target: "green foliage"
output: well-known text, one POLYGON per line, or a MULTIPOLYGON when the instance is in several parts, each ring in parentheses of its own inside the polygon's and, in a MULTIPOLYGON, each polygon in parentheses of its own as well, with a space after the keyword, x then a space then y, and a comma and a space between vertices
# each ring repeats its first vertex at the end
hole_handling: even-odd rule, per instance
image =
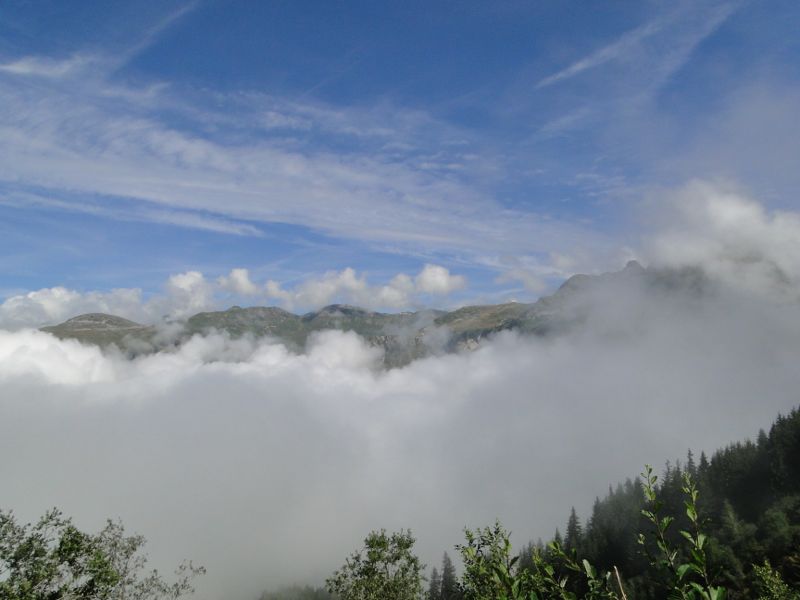
POLYGON ((462 576, 462 588, 465 600, 538 600, 551 599, 572 600, 578 597, 570 588, 570 577, 580 580, 586 591, 582 597, 588 600, 613 599, 618 598, 612 587, 611 574, 600 575, 586 560, 578 562, 574 551, 566 552, 557 541, 550 544, 548 558, 537 550, 533 551, 531 568, 522 568, 519 555, 513 556, 509 533, 498 523, 493 526, 477 530, 465 530, 466 544, 457 546, 461 554, 464 565, 464 572, 462 576), (560 575, 559 570, 569 573, 560 575))
POLYGON ((0 574, 4 578, 0 582, 0 597, 9 600, 34 600, 63 597, 90 598, 108 598, 120 579, 109 558, 101 549, 98 540, 78 530, 55 509, 46 514, 33 526, 18 524, 11 513, 0 513, 0 574))
MULTIPOLYGON (((684 501, 685 512, 690 524, 689 530, 681 530, 680 534, 688 545, 688 552, 685 560, 681 560, 681 553, 668 541, 667 532, 675 519, 671 516, 662 516, 663 502, 657 497, 656 488, 657 476, 648 464, 642 476, 645 495, 651 505, 641 511, 653 526, 653 532, 658 550, 658 554, 649 554, 652 566, 666 568, 671 574, 671 595, 684 599, 713 600, 723 600, 726 596, 726 588, 712 585, 709 573, 706 549, 707 535, 701 532, 701 520, 698 515, 697 502, 699 493, 696 486, 688 472, 684 473, 682 489, 686 497, 684 501)), ((639 543, 649 552, 645 536, 640 534, 639 543)))
POLYGON ((178 580, 168 584, 156 570, 145 572, 146 558, 139 552, 145 541, 141 536, 125 536, 122 524, 109 521, 100 533, 94 535, 81 532, 58 509, 53 509, 40 518, 36 524, 19 524, 11 512, 0 511, 0 597, 4 600, 53 600, 63 598, 73 600, 148 600, 177 599, 194 591, 191 582, 194 577, 205 572, 204 568, 185 563, 176 571, 178 580))
MULTIPOLYGON (((568 526, 569 538, 573 540, 574 546, 565 549, 559 540, 553 540, 546 550, 532 546, 529 560, 523 561, 513 553, 509 534, 498 521, 491 527, 465 531, 466 543, 457 546, 464 568, 457 593, 450 592, 447 581, 456 574, 448 556, 444 555, 441 578, 434 568, 428 593, 423 596, 421 565, 411 551, 415 540, 408 531, 387 535, 385 530, 370 533, 362 550, 352 554, 343 567, 327 580, 328 590, 343 600, 450 600, 454 597, 473 600, 629 600, 618 568, 600 571, 587 558, 579 558, 577 547, 581 539, 581 528, 573 509, 568 526)), ((653 528, 651 540, 640 534, 639 541, 650 558, 651 567, 668 571, 670 578, 666 591, 670 597, 686 600, 724 600, 726 589, 712 583, 706 549, 709 538, 702 531, 703 521, 697 510, 698 488, 688 472, 680 475, 685 517, 688 526, 680 531, 680 547, 673 545, 668 533, 676 518, 664 515, 664 503, 658 494, 657 477, 648 465, 642 477, 644 483, 639 489, 649 505, 640 511, 653 528)))
POLYGON ((415 540, 410 531, 403 531, 387 535, 385 529, 378 532, 373 531, 364 539, 364 548, 352 554, 346 561, 343 567, 334 573, 326 582, 328 590, 343 600, 419 600, 423 597, 422 574, 423 566, 412 551, 415 540))
MULTIPOLYGON (((610 489, 607 498, 595 502, 591 517, 582 525, 574 509, 570 513, 563 539, 558 529, 551 544, 529 544, 521 554, 513 555, 509 535, 500 525, 465 531, 466 543, 457 546, 465 567, 457 590, 455 584, 455 570, 445 553, 441 574, 435 571, 426 599, 431 600, 570 600, 575 599, 660 600, 666 597, 688 600, 735 600, 749 598, 799 600, 795 588, 800 587, 800 411, 795 410, 785 417, 779 417, 768 433, 760 432, 756 442, 735 443, 709 457, 702 453, 697 463, 690 450, 685 465, 668 463, 660 478, 648 465, 641 478, 610 489), (757 566, 767 559, 775 566, 757 566)), ((395 596, 362 594, 342 598, 389 598, 395 596)), ((421 587, 417 584, 411 597, 417 598, 421 587)))
POLYGON ((525 582, 521 581, 514 569, 520 557, 511 555, 511 546, 508 534, 497 521, 492 529, 488 527, 474 531, 465 529, 466 544, 456 546, 461 556, 464 567, 461 584, 465 600, 476 600, 486 598, 523 598, 526 591, 525 582))
POLYGON ((760 592, 757 600, 800 600, 800 593, 791 590, 787 584, 782 579, 780 574, 771 567, 769 561, 765 561, 762 566, 754 565, 754 572, 760 592))
MULTIPOLYGON (((554 541, 549 546, 550 562, 541 554, 534 554, 534 578, 537 582, 540 592, 532 598, 575 600, 579 597, 578 592, 573 591, 579 587, 583 590, 581 597, 587 600, 614 599, 618 600, 620 597, 614 588, 611 572, 598 573, 597 569, 586 559, 578 560, 576 550, 566 550, 554 541), (554 564, 559 565, 569 574, 558 575, 554 564)), ((617 575, 617 584, 621 585, 617 575)))
MULTIPOLYGON (((573 509, 568 527, 575 546, 566 549, 558 539, 551 542, 546 551, 533 547, 530 561, 524 562, 512 553, 509 533, 499 524, 482 529, 465 531, 466 543, 458 546, 464 565, 462 588, 466 600, 613 600, 627 600, 628 596, 617 568, 599 571, 587 558, 580 558, 576 547, 581 538, 578 520, 573 509)), ((664 504, 657 492, 657 477, 649 466, 642 475, 643 485, 640 489, 648 504, 641 512, 653 529, 649 538, 640 533, 639 542, 649 556, 651 568, 666 570, 670 575, 665 591, 669 597, 687 600, 721 600, 726 597, 726 589, 711 582, 706 549, 708 538, 702 531, 703 521, 698 514, 697 503, 699 492, 689 472, 681 474, 684 513, 688 527, 679 532, 679 546, 674 546, 668 534, 676 518, 664 514, 664 504)))
MULTIPOLYGON (((572 599, 660 600, 666 597, 688 600, 734 600, 759 597, 765 600, 799 600, 800 583, 800 411, 794 410, 786 417, 779 417, 768 433, 760 432, 757 443, 735 443, 707 458, 703 452, 697 464, 689 451, 685 467, 668 464, 661 478, 648 465, 640 479, 612 488, 605 500, 596 499, 591 517, 583 528, 574 510, 570 514, 564 539, 558 529, 551 544, 529 544, 522 554, 513 555, 509 535, 500 525, 465 532, 466 544, 456 546, 465 565, 458 591, 450 593, 454 570, 446 554, 440 583, 436 572, 427 595, 428 600, 521 600, 572 599)), ((361 559, 355 556, 346 566, 351 577, 341 571, 334 575, 349 581, 371 581, 375 574, 359 569, 361 559)), ((412 578, 411 593, 402 598, 419 598, 421 589, 418 578, 412 578)), ((398 596, 362 593, 341 598, 393 598, 398 596)), ((380 586, 363 584, 368 589, 380 586)))
MULTIPOLYGON (((686 499, 684 474, 689 473, 701 503, 696 508, 696 517, 707 537, 703 545, 706 572, 713 576, 718 585, 726 586, 730 600, 747 599, 757 596, 757 582, 753 565, 762 564, 766 558, 791 588, 800 588, 800 476, 800 413, 794 409, 788 416, 779 417, 768 432, 760 431, 756 442, 735 443, 714 453, 710 459, 702 452, 697 463, 690 451, 684 467, 679 463, 669 464, 653 486, 658 496, 662 513, 675 521, 665 529, 663 542, 679 551, 675 563, 686 564, 691 557, 691 550, 680 531, 692 532, 694 526, 684 503, 686 499)), ((674 573, 667 567, 654 570, 646 553, 664 555, 656 543, 657 534, 648 539, 645 547, 636 543, 637 533, 656 527, 641 510, 652 510, 651 504, 644 492, 643 479, 612 488, 604 499, 597 499, 577 543, 579 553, 600 571, 611 571, 615 565, 626 575, 626 587, 633 598, 646 600, 663 598, 663 589, 672 584, 674 573)))

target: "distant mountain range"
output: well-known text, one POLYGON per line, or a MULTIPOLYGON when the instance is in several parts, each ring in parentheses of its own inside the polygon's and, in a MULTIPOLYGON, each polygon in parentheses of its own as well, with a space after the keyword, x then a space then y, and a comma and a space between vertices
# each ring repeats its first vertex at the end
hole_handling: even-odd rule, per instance
POLYGON ((705 281, 701 272, 693 270, 662 270, 646 269, 633 260, 622 271, 597 275, 576 275, 567 280, 555 293, 530 304, 514 302, 496 305, 466 306, 453 311, 427 310, 397 313, 379 313, 348 305, 335 304, 300 316, 276 307, 233 307, 228 310, 198 313, 181 323, 169 334, 161 327, 140 324, 117 316, 98 313, 79 315, 60 324, 40 329, 63 339, 73 339, 103 347, 114 345, 130 356, 159 351, 179 345, 194 335, 216 331, 226 333, 233 338, 248 336, 274 338, 298 353, 303 350, 310 335, 323 330, 353 331, 366 339, 369 344, 383 348, 385 367, 398 367, 425 356, 475 348, 487 337, 504 330, 515 330, 523 334, 542 336, 566 332, 581 324, 587 316, 587 299, 593 290, 612 289, 632 282, 643 285, 647 289, 700 291, 705 281))

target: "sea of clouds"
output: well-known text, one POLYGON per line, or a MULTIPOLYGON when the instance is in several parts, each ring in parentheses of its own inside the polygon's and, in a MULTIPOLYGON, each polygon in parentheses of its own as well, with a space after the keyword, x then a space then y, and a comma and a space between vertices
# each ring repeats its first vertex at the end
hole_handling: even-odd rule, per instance
POLYGON ((55 504, 88 530, 101 527, 106 517, 120 517, 129 529, 145 535, 153 563, 165 568, 189 557, 209 569, 198 585, 199 598, 253 597, 262 589, 296 581, 320 583, 373 528, 411 528, 417 536, 419 553, 431 566, 463 538, 462 529, 503 521, 519 545, 564 526, 571 504, 586 518, 594 498, 617 482, 636 475, 645 463, 658 464, 753 435, 798 403, 800 351, 800 220, 796 213, 772 213, 736 190, 696 181, 671 196, 671 206, 642 244, 642 254, 654 266, 702 269, 709 283, 699 291, 644 287, 638 280, 596 289, 582 300, 589 315, 585 326, 566 336, 530 339, 504 332, 472 352, 425 358, 400 369, 382 370, 380 352, 352 333, 329 331, 316 335, 301 355, 270 339, 230 339, 222 335, 197 336, 173 351, 130 359, 71 341, 62 341, 16 321, 0 332, 0 479, 3 505, 29 521, 55 504))

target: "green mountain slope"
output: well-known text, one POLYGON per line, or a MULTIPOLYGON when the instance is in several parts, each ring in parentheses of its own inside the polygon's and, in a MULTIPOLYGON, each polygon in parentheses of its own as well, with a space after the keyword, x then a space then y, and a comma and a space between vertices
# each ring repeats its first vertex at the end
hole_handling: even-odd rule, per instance
POLYGON ((140 324, 117 316, 100 313, 89 313, 74 317, 58 325, 40 328, 41 330, 52 334, 61 339, 75 339, 85 343, 94 344, 103 347, 114 345, 123 349, 149 343, 155 335, 157 331, 155 327, 140 324))
POLYGON ((115 345, 129 354, 157 351, 175 343, 179 344, 195 334, 222 332, 236 338, 247 335, 274 338, 295 351, 303 351, 312 333, 330 329, 355 332, 373 345, 384 349, 386 367, 403 366, 415 359, 435 354, 476 348, 487 337, 505 330, 540 336, 560 334, 581 326, 588 318, 593 307, 604 301, 603 294, 612 296, 628 285, 663 293, 698 293, 706 283, 701 273, 694 271, 668 271, 645 269, 632 260, 622 271, 593 276, 576 275, 567 280, 555 293, 530 304, 513 302, 504 304, 467 306, 452 311, 424 310, 415 312, 381 313, 347 305, 335 304, 300 316, 276 307, 233 307, 227 310, 198 313, 185 321, 177 338, 157 335, 157 329, 110 315, 96 314, 81 315, 59 325, 41 328, 57 336, 105 346, 115 345))

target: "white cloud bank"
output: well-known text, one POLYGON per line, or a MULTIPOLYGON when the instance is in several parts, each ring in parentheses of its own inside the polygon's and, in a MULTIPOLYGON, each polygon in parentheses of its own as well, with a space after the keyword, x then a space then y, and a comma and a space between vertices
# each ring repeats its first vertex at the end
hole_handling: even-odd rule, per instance
POLYGON ((648 252, 654 263, 680 267, 700 265, 710 274, 734 286, 746 288, 757 293, 782 293, 793 299, 800 297, 800 212, 768 211, 765 207, 731 184, 718 184, 697 180, 669 194, 669 201, 663 203, 662 220, 658 225, 659 230, 648 243, 648 252))
POLYGON ((227 308, 231 301, 242 300, 252 303, 276 303, 288 309, 313 310, 334 302, 343 302, 376 309, 403 309, 419 305, 427 299, 441 299, 466 287, 467 282, 465 276, 452 274, 443 266, 426 264, 414 278, 401 272, 384 285, 370 285, 365 274, 360 275, 352 268, 327 272, 318 277, 312 277, 291 288, 285 288, 278 282, 269 280, 262 284, 254 283, 248 269, 234 267, 229 274, 210 281, 198 270, 172 275, 166 282, 164 293, 145 300, 140 289, 116 289, 109 292, 95 291, 84 293, 62 287, 47 288, 10 297, 0 304, 0 327, 10 330, 58 323, 82 313, 97 312, 109 313, 145 323, 155 323, 165 319, 181 319, 201 311, 227 308))
POLYGON ((222 276, 217 280, 220 286, 242 296, 253 296, 259 294, 259 287, 250 280, 249 270, 242 268, 235 268, 226 276, 222 276))
POLYGON ((194 338, 177 351, 127 360, 35 331, 0 332, 0 444, 3 503, 29 520, 53 504, 74 515, 82 527, 100 527, 105 516, 118 516, 149 539, 149 550, 160 567, 191 557, 210 569, 199 588, 199 598, 253 598, 261 588, 297 580, 322 581, 370 529, 410 527, 418 534, 420 554, 431 564, 461 539, 461 527, 488 524, 498 517, 512 528, 517 542, 549 534, 568 517, 565 507, 574 504, 585 516, 593 499, 612 483, 638 472, 644 462, 656 463, 682 456, 688 447, 709 450, 768 426, 775 415, 797 403, 800 320, 797 307, 769 302, 753 303, 729 290, 724 296, 664 298, 634 286, 597 299, 590 322, 600 326, 552 341, 523 340, 507 333, 473 353, 418 360, 402 370, 381 371, 379 352, 354 335, 329 331, 312 340, 306 353, 298 356, 267 340, 230 340, 218 335, 194 338))
MULTIPOLYGON (((277 304, 289 310, 313 310, 332 303, 347 303, 380 310, 399 310, 439 303, 450 295, 466 289, 468 280, 462 275, 454 274, 441 265, 425 264, 415 276, 400 272, 384 284, 370 284, 366 275, 350 268, 322 273, 290 286, 271 279, 262 282, 254 281, 248 269, 234 268, 226 275, 210 280, 196 270, 169 277, 162 294, 147 298, 136 288, 81 292, 61 287, 48 288, 10 297, 0 304, 0 328, 15 329, 53 324, 85 312, 106 312, 148 323, 185 317, 200 311, 223 309, 236 302, 248 304, 277 304)), ((630 258, 640 258, 653 265, 671 267, 701 266, 711 276, 732 286, 747 289, 756 294, 772 295, 778 292, 789 300, 800 296, 800 212, 769 211, 755 199, 731 184, 697 180, 659 195, 648 206, 648 213, 657 214, 653 228, 639 251, 623 247, 617 254, 630 258)), ((548 271, 517 258, 490 265, 499 272, 497 282, 520 281, 533 293, 546 291, 545 275, 557 272, 567 276, 588 259, 573 260, 569 255, 552 253, 548 271)))
POLYGON ((415 279, 415 284, 417 291, 437 295, 447 295, 457 290, 463 289, 466 285, 466 279, 462 276, 452 276, 447 269, 443 267, 435 265, 427 264, 415 279))
POLYGON ((283 289, 278 283, 271 280, 266 283, 267 297, 277 300, 290 309, 296 306, 304 306, 319 307, 330 303, 335 299, 340 298, 347 302, 368 307, 404 308, 420 303, 423 296, 445 297, 466 287, 466 277, 459 275, 452 275, 448 269, 438 265, 426 264, 417 276, 413 278, 403 273, 394 276, 385 286, 370 286, 363 275, 359 277, 353 268, 348 268, 339 272, 331 271, 324 274, 321 278, 308 280, 297 286, 291 291, 283 289))
POLYGON ((198 271, 190 271, 169 277, 162 295, 145 300, 141 290, 137 288, 114 289, 108 292, 92 291, 83 293, 60 286, 38 290, 13 296, 0 303, 0 328, 10 330, 56 324, 80 314, 95 312, 108 313, 146 323, 158 322, 165 318, 176 319, 190 316, 197 312, 213 308, 216 302, 214 298, 215 287, 198 271))
POLYGON ((89 312, 105 312, 133 318, 142 317, 142 295, 140 289, 119 289, 108 292, 96 292, 82 293, 59 286, 51 288, 46 288, 24 294, 12 296, 0 304, 0 327, 10 330, 58 323, 72 316, 89 312))
MULTIPOLYGON (((297 580, 322 581, 370 529, 410 527, 418 534, 420 554, 431 564, 461 539, 461 527, 488 524, 499 516, 520 543, 562 527, 571 503, 585 516, 594 497, 647 462, 655 464, 684 455, 687 448, 710 450, 768 426, 776 415, 799 403, 800 309, 795 301, 800 263, 792 243, 798 231, 797 215, 767 212, 745 196, 706 184, 693 184, 677 193, 677 203, 654 237, 648 256, 666 266, 700 266, 723 283, 708 295, 655 293, 630 279, 624 287, 602 290, 585 300, 589 326, 574 334, 552 340, 523 339, 505 333, 473 353, 421 359, 400 370, 381 371, 379 352, 351 333, 325 332, 312 340, 305 354, 297 355, 268 340, 231 340, 219 335, 196 337, 176 351, 129 360, 30 330, 0 333, 0 448, 3 503, 28 520, 56 504, 86 528, 101 527, 103 517, 116 516, 147 537, 154 562, 165 567, 189 556, 210 569, 199 587, 199 598, 253 598, 261 588, 297 580), (780 267, 781 277, 768 278, 773 263, 780 267)), ((196 308, 211 284, 197 272, 173 277, 165 293, 180 307, 196 308)), ((386 286, 401 293, 442 291, 460 285, 431 268, 415 277, 404 276, 386 286)), ((321 277, 319 287, 357 294, 369 288, 355 271, 321 277)), ((28 300, 51 318, 72 296, 51 290, 28 300)), ((302 284, 285 292, 287 301, 321 292, 302 284)), ((251 275, 238 271, 225 280, 245 291, 251 275)), ((138 303, 138 296, 120 292, 118 302, 138 303)))

